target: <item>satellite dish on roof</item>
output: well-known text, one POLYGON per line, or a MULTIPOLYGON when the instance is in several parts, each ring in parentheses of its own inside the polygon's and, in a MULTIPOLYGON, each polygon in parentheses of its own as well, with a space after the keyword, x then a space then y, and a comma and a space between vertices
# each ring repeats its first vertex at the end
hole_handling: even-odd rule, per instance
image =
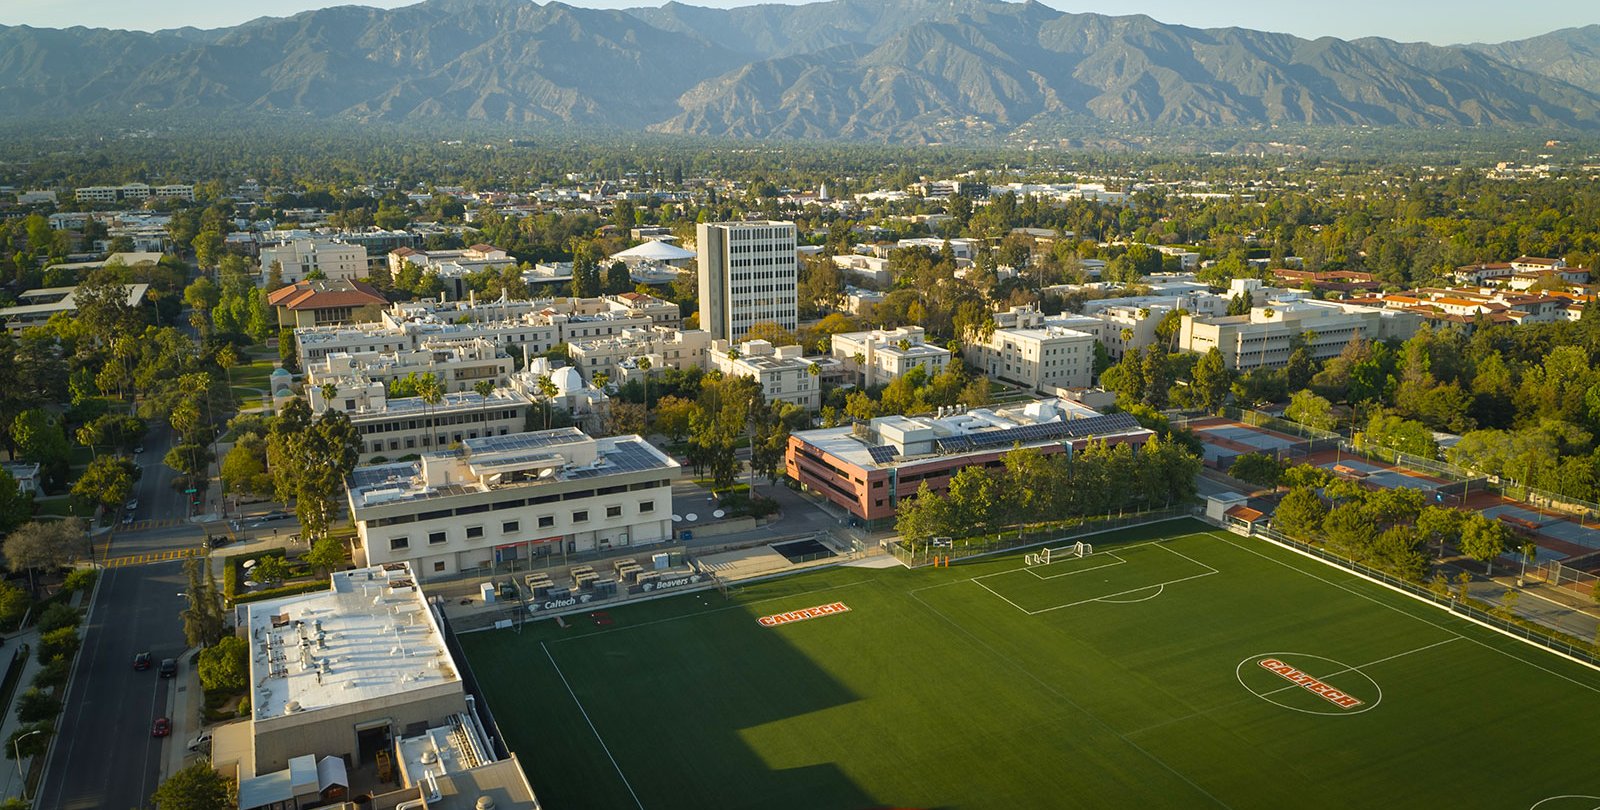
POLYGON ((540 471, 539 478, 548 478, 553 477, 556 471, 555 467, 548 467, 540 471))
POLYGON ((718 509, 714 511, 712 516, 717 519, 722 519, 725 515, 725 511, 721 509, 718 509))
POLYGON ((672 522, 682 522, 683 516, 679 514, 672 514, 672 522))

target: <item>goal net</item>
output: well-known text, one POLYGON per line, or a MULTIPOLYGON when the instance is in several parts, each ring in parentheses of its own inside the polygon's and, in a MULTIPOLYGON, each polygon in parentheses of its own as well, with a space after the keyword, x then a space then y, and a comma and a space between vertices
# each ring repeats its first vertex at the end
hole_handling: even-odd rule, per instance
POLYGON ((1047 547, 1041 549, 1037 552, 1025 555, 1025 562, 1026 566, 1048 565, 1055 561, 1070 558, 1080 558, 1092 553, 1092 545, 1081 542, 1075 544, 1054 549, 1047 547))

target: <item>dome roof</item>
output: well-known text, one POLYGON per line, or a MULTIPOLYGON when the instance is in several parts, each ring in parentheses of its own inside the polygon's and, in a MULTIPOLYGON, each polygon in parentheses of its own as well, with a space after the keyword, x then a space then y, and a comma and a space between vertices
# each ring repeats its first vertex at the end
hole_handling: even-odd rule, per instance
POLYGON ((269 376, 273 378, 284 378, 294 376, 287 369, 280 367, 274 370, 269 376))
POLYGON ((695 258, 697 253, 657 240, 650 240, 639 245, 612 255, 611 258, 617 260, 638 260, 668 262, 695 258))
POLYGON ((562 394, 566 394, 582 390, 585 386, 581 376, 575 368, 569 366, 558 369, 551 373, 551 380, 562 394))

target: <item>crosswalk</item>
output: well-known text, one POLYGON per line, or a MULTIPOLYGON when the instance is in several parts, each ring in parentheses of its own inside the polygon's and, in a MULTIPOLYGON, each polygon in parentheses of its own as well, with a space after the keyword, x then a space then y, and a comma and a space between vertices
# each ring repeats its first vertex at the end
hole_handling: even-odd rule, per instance
POLYGON ((170 518, 168 519, 143 520, 124 525, 121 528, 125 531, 140 531, 152 529, 173 527, 186 524, 184 520, 177 518, 170 518))
POLYGON ((187 558, 204 553, 199 549, 176 549, 170 550, 123 556, 107 559, 104 564, 107 567, 122 567, 149 564, 187 558))

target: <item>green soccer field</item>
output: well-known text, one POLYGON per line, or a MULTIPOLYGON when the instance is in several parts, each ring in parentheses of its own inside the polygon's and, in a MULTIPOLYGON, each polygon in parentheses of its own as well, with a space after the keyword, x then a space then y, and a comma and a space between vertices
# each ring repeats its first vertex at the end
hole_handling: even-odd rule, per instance
POLYGON ((1094 552, 1081 558, 1056 552, 1049 565, 1025 565, 1023 552, 940 569, 834 569, 748 586, 725 599, 715 591, 610 609, 611 625, 598 626, 587 617, 462 636, 462 644, 500 725, 546 808, 758 808, 1461 807, 1572 810, 1600 805, 1600 770, 1593 766, 1600 674, 1289 551, 1185 520, 1091 538, 1094 552), (800 611, 836 603, 849 608, 808 616, 800 611))

